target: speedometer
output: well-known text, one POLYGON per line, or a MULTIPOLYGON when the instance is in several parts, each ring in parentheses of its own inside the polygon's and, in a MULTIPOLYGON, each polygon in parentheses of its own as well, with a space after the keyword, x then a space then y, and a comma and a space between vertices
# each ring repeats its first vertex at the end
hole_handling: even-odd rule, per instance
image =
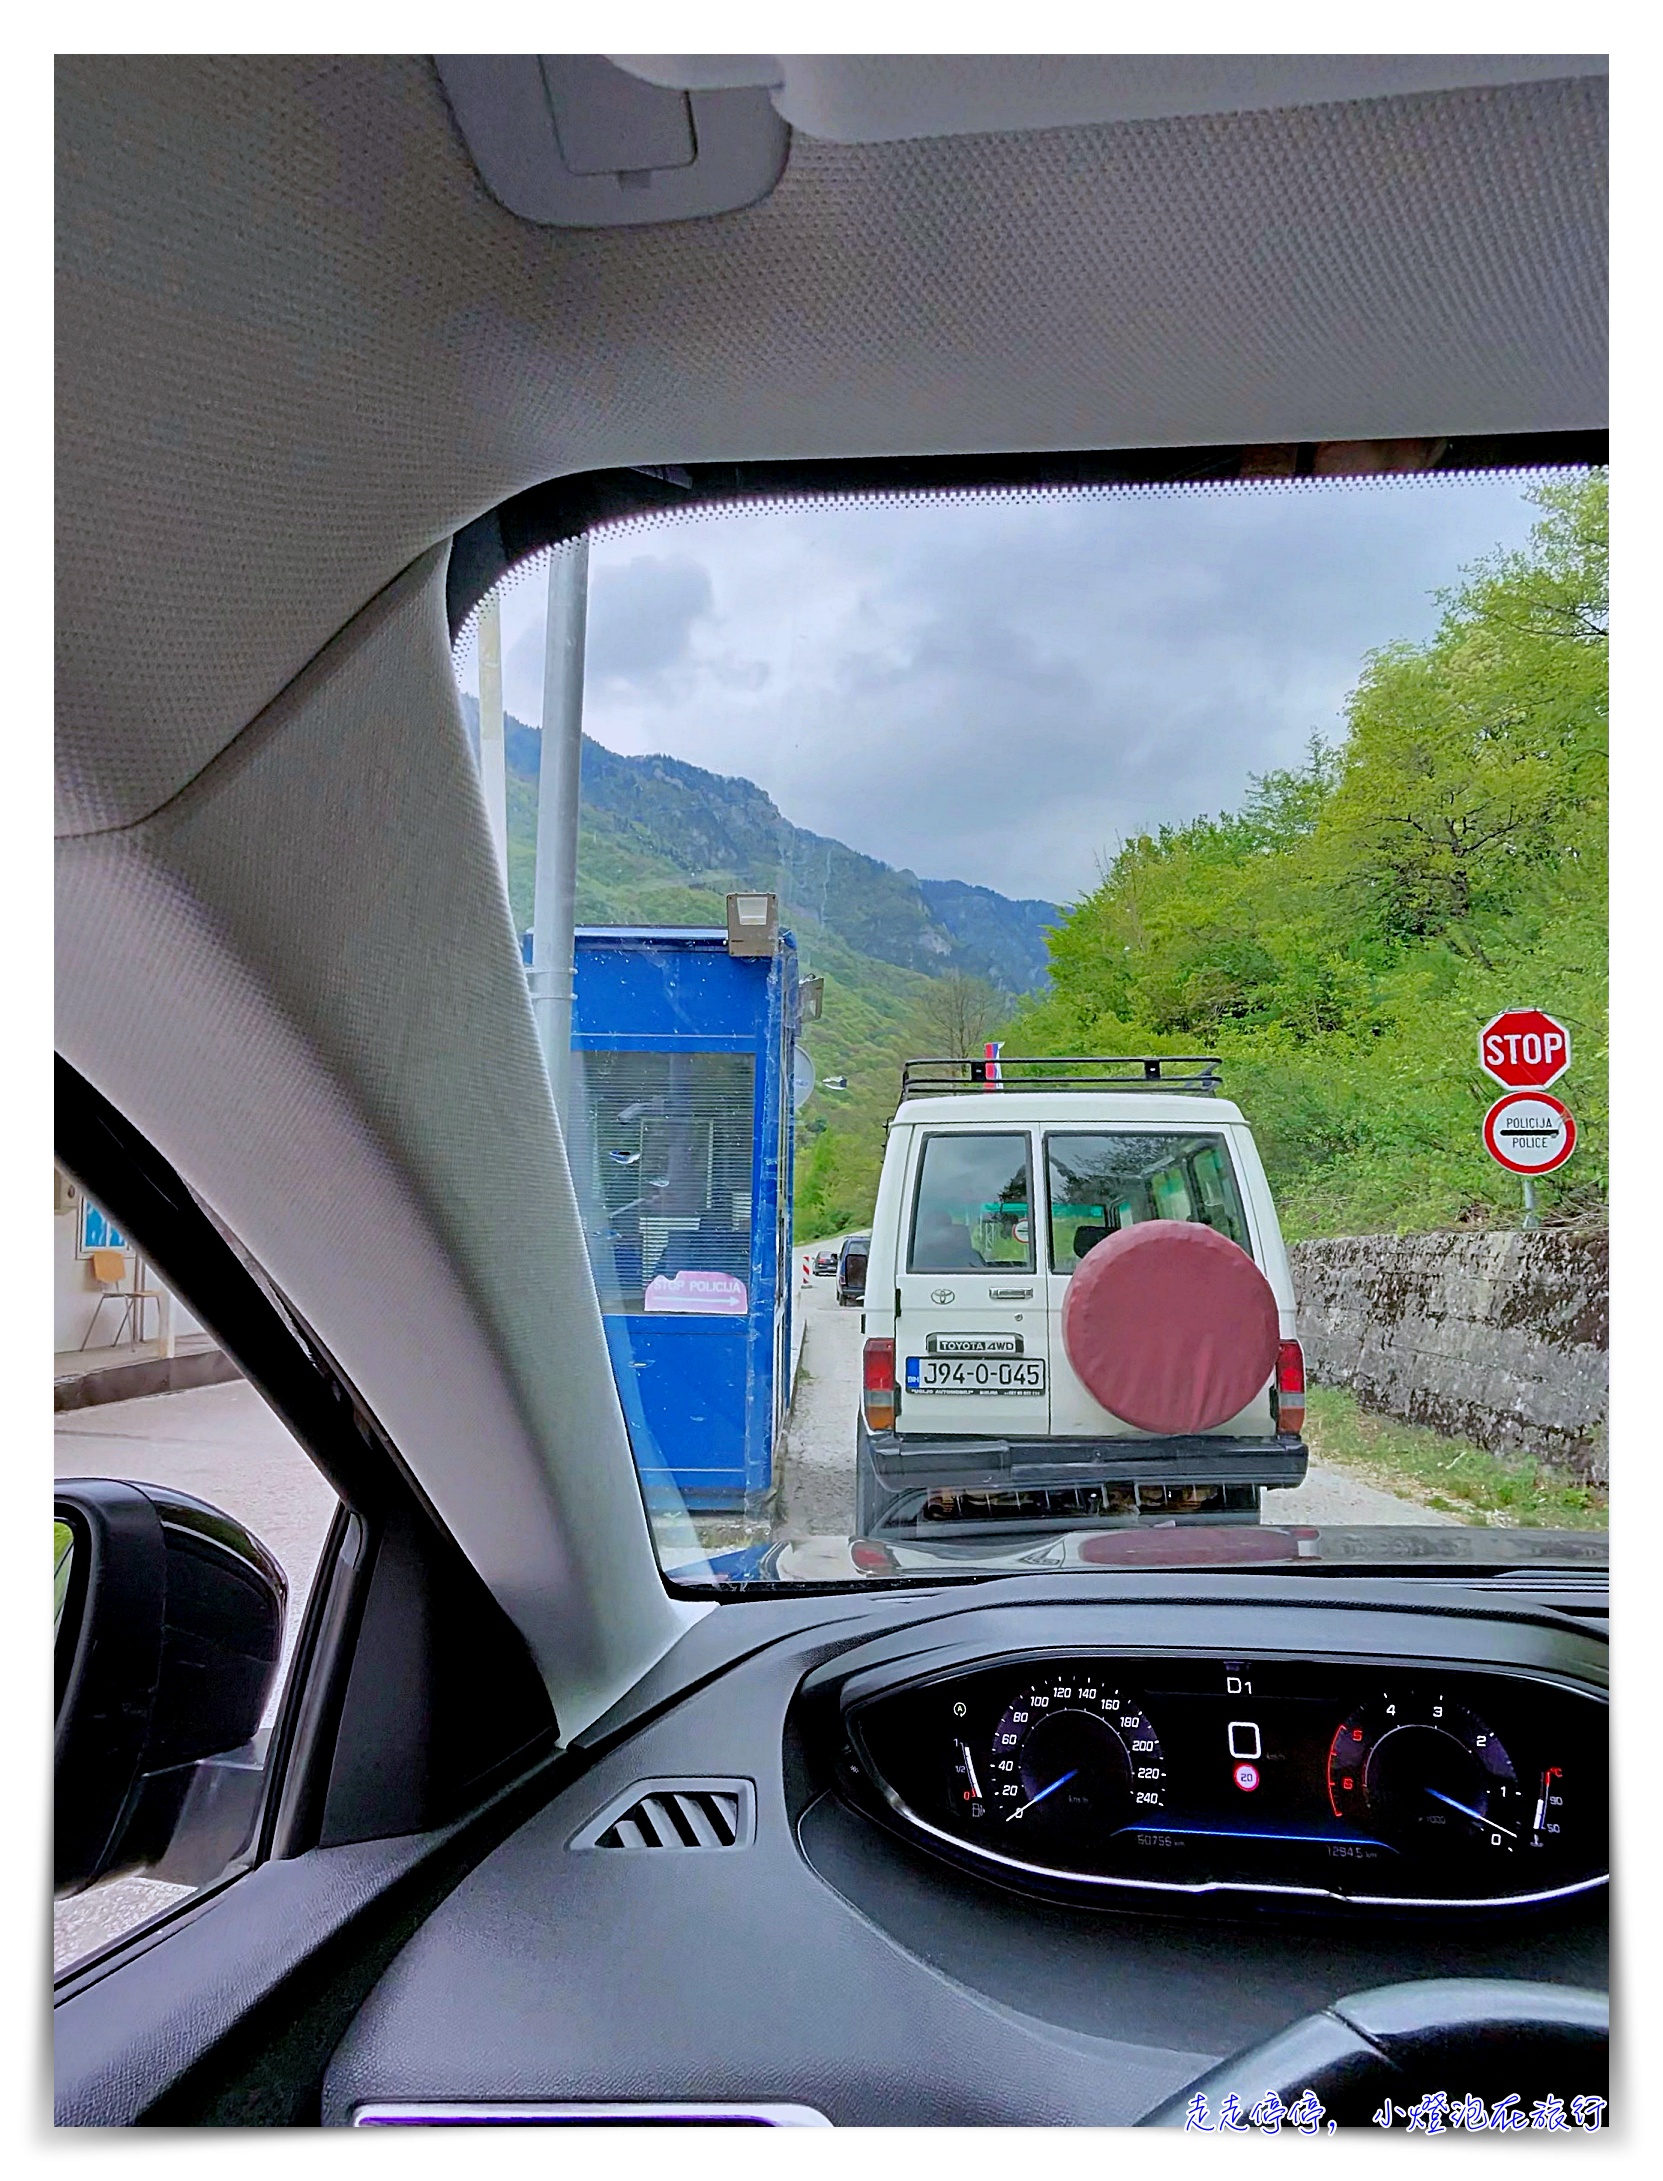
POLYGON ((1007 1706, 995 1729, 988 1762, 990 1813, 1013 1852, 1031 1853, 1039 1844, 1085 1846, 1164 1809, 1167 1778, 1162 1746, 1144 1710, 1108 1675, 1067 1671, 1035 1679, 1007 1706))

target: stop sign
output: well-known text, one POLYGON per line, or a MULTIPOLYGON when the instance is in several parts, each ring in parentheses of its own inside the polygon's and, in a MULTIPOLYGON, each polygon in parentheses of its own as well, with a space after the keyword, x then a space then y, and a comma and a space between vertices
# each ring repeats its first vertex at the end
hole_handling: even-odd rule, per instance
POLYGON ((1538 1009, 1514 1009, 1497 1014, 1479 1034, 1479 1064, 1493 1079, 1511 1089, 1544 1088, 1557 1080, 1570 1065, 1570 1035, 1562 1024, 1538 1009))

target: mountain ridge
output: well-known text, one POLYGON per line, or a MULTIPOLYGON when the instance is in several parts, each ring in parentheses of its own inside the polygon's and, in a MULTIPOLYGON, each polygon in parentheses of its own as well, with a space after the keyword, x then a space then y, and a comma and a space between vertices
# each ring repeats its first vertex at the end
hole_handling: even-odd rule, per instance
MULTIPOLYGON (((927 976, 960 971, 1015 997, 1043 990, 1049 973, 1045 934, 1064 913, 1055 903, 1004 896, 995 889, 956 879, 924 879, 787 820, 767 792, 741 775, 722 775, 666 755, 624 756, 585 736, 581 752, 580 915, 594 915, 632 905, 644 922, 672 921, 670 896, 680 892, 716 897, 740 887, 776 892, 784 920, 813 926, 873 962, 927 976), (586 901, 585 868, 599 881, 608 869, 611 881, 598 888, 610 899, 586 901)), ((529 919, 529 872, 541 734, 510 715, 504 723, 510 807, 510 889, 518 916, 529 919)), ((477 701, 463 695, 464 718, 477 749, 477 701)))

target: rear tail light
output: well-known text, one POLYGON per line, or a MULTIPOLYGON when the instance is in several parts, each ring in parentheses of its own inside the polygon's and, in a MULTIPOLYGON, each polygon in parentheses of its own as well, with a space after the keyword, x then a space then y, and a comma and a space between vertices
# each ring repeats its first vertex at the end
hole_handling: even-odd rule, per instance
POLYGON ((893 1429, 896 1411, 895 1382, 895 1343, 890 1338, 876 1338, 865 1341, 863 1353, 863 1411, 869 1431, 893 1429))
POLYGON ((1287 1340, 1279 1345, 1276 1381, 1277 1405, 1277 1427, 1280 1433, 1298 1435, 1303 1432, 1306 1412, 1305 1368, 1301 1344, 1296 1340, 1287 1340))

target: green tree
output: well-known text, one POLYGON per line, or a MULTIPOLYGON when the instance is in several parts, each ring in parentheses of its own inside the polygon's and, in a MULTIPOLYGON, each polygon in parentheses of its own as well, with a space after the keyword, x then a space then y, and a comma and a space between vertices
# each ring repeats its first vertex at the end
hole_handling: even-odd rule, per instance
POLYGON ((966 1058, 980 1055, 989 1039, 995 1037, 1009 1012, 1010 1002, 983 979, 956 970, 930 980, 918 993, 908 1030, 918 1057, 966 1058))
POLYGON ((1475 1068, 1476 1030, 1492 1012, 1526 999, 1570 1024, 1576 1057, 1570 1086, 1581 1133, 1575 1160, 1540 1188, 1549 1217, 1601 1217, 1605 1192, 1606 478, 1597 472, 1544 484, 1532 494, 1541 515, 1525 548, 1478 562, 1441 598, 1442 618, 1429 643, 1391 646, 1365 661, 1338 749, 1313 741, 1303 765, 1254 780, 1240 808, 1125 842, 1098 887, 1067 915, 1051 940, 1052 990, 1022 1008, 1008 1035, 1015 1052, 1216 1050, 1225 1057, 1227 1086, 1253 1121, 1290 1235, 1417 1228, 1519 1216, 1518 1184, 1482 1152, 1477 1125, 1495 1088, 1475 1068))
POLYGON ((1383 935, 1410 941, 1443 934, 1483 958, 1483 933, 1493 919, 1521 907, 1566 860, 1598 855, 1605 807, 1607 570, 1605 477, 1600 474, 1539 488, 1534 497, 1543 513, 1527 549, 1482 563, 1444 601, 1444 620, 1429 646, 1396 645, 1371 657, 1353 698, 1340 777, 1314 829, 1318 866, 1383 935))

